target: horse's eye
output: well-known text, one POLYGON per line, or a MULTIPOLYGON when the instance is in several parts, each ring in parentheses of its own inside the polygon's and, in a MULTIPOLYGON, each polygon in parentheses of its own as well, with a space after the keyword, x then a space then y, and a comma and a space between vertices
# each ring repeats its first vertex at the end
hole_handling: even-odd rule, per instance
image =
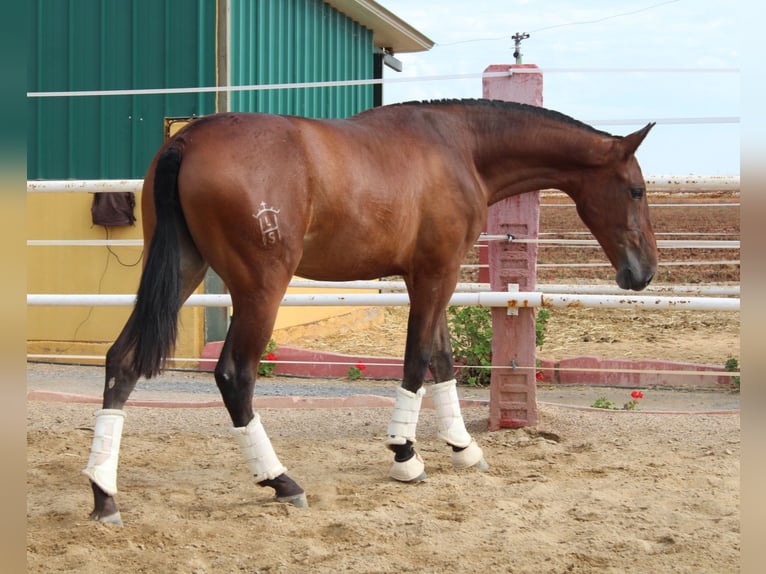
POLYGON ((644 188, 640 187, 631 187, 630 190, 631 197, 634 199, 640 199, 643 197, 644 193, 644 188))

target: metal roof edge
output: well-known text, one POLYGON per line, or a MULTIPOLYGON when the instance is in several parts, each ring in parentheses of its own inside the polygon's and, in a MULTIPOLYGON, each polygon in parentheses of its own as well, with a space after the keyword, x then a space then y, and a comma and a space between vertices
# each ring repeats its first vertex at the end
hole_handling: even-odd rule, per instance
POLYGON ((434 42, 397 16, 373 0, 325 0, 326 3, 355 21, 373 31, 373 41, 376 47, 388 49, 393 53, 403 53, 427 51, 433 47, 434 42))

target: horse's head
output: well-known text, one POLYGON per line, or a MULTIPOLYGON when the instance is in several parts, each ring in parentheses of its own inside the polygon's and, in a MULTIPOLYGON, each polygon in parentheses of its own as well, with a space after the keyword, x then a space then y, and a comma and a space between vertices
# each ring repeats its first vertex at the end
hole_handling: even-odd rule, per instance
POLYGON ((655 123, 651 123, 640 130, 624 137, 616 137, 610 141, 605 153, 600 159, 597 166, 586 171, 576 188, 570 195, 576 203, 578 214, 596 238, 616 271, 616 282, 621 288, 639 291, 647 286, 656 272, 658 256, 656 242, 649 217, 644 178, 634 153, 655 123))

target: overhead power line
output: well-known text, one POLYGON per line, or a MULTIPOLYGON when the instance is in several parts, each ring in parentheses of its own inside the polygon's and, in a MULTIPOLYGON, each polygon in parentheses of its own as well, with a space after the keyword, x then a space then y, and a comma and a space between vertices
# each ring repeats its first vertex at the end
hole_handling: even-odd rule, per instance
MULTIPOLYGON (((574 21, 541 27, 531 30, 530 34, 566 27, 595 24, 614 19, 633 15, 655 9, 673 3, 679 2, 681 0, 666 0, 666 1, 654 4, 630 11, 622 12, 590 20, 574 21)), ((445 43, 436 43, 435 46, 442 47, 446 47, 469 43, 508 40, 509 36, 505 35, 503 36, 480 38, 472 38, 445 43)))

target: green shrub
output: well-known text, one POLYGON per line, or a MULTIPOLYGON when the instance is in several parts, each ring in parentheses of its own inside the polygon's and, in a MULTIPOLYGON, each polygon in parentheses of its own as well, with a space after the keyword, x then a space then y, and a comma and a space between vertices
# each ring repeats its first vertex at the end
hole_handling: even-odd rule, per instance
POLYGON ((615 409, 614 403, 610 401, 605 397, 598 397, 591 406, 592 408, 609 409, 607 410, 615 409))
POLYGON ((550 317, 550 311, 541 308, 538 311, 536 319, 536 348, 542 348, 545 338, 545 331, 547 323, 550 317))
POLYGON ((363 378, 363 372, 367 367, 363 364, 357 364, 349 367, 348 374, 348 378, 352 380, 357 380, 363 378))
MULTIPOLYGON (((738 361, 736 358, 729 358, 725 364, 725 370, 729 372, 738 372, 740 369, 738 361)), ((739 390, 740 388, 740 376, 738 375, 736 376, 732 376, 731 378, 734 389, 739 390)))
POLYGON ((459 370, 457 377, 458 382, 472 386, 484 386, 490 383, 490 370, 482 367, 487 367, 491 365, 491 352, 492 330, 491 309, 477 306, 462 307, 450 306, 447 310, 447 315, 453 353, 456 362, 468 366, 459 370))
POLYGON ((258 370, 258 376, 265 377, 273 375, 276 367, 274 361, 279 360, 276 353, 277 347, 276 342, 271 338, 268 344, 262 355, 258 370))
MULTIPOLYGON (((459 383, 471 386, 484 386, 489 384, 491 377, 490 367, 492 360, 492 321, 490 308, 477 306, 464 307, 450 306, 447 310, 447 316, 454 358, 457 363, 468 366, 458 370, 457 379, 459 383)), ((536 319, 536 347, 542 347, 545 337, 545 331, 547 322, 550 317, 550 311, 543 309, 539 309, 536 319)))

